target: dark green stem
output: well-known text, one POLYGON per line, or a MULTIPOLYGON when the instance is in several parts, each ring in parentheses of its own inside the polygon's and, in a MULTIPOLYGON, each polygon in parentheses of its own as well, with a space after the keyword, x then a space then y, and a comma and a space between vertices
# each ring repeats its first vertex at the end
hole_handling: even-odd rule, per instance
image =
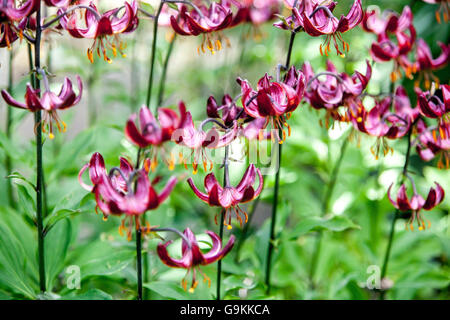
POLYGON ((158 95, 158 98, 157 107, 159 107, 163 101, 164 97, 165 88, 167 73, 170 58, 173 51, 174 45, 176 38, 176 34, 174 34, 173 38, 170 43, 168 49, 164 62, 163 67, 158 95))
POLYGON ((154 67, 156 55, 157 34, 158 28, 158 22, 161 11, 165 1, 161 1, 156 15, 154 20, 153 37, 153 38, 150 63, 150 70, 148 86, 146 102, 147 107, 150 108, 150 102, 152 94, 153 79, 154 71, 154 67))
POLYGON ((140 227, 136 229, 136 251, 137 259, 136 257, 137 263, 137 282, 138 290, 137 300, 142 300, 142 232, 140 228, 140 227))
MULTIPOLYGON (((218 259, 217 272, 217 285, 216 300, 221 300, 221 283, 222 263, 222 259, 220 259, 219 261, 218 259)), ((224 209, 222 209, 220 215, 221 215, 220 219, 219 232, 219 236, 222 241, 223 238, 223 229, 224 223, 225 213, 224 209)))
MULTIPOLYGON (((340 150, 340 155, 333 169, 328 183, 326 192, 323 199, 321 208, 322 216, 328 212, 330 202, 339 172, 348 144, 349 138, 345 137, 340 150)), ((314 277, 320 255, 322 245, 323 233, 319 232, 316 237, 313 253, 312 259, 309 272, 309 276, 311 287, 314 287, 314 277)))
MULTIPOLYGON (((37 111, 35 114, 36 146, 37 166, 36 189, 36 220, 38 235, 38 249, 39 271, 39 280, 41 293, 46 291, 45 262, 44 244, 43 221, 43 202, 42 204, 43 197, 42 193, 43 185, 43 171, 42 148, 43 144, 42 139, 42 124, 41 122, 42 118, 41 111, 37 111)), ((41 68, 40 62, 41 28, 40 22, 41 20, 41 9, 39 8, 36 13, 36 20, 37 22, 34 49, 34 61, 35 73, 41 68)), ((40 89, 40 81, 36 74, 34 77, 34 89, 40 89)))
MULTIPOLYGON (((7 89, 10 94, 13 94, 13 65, 12 67, 13 61, 13 53, 12 48, 9 53, 8 83, 8 87, 7 89)), ((12 118, 13 108, 7 105, 6 131, 6 135, 8 139, 11 138, 12 118)), ((9 201, 9 205, 14 208, 16 207, 12 187, 12 181, 9 179, 7 182, 7 192, 9 201)), ((9 175, 12 169, 11 160, 10 156, 6 153, 5 164, 6 174, 9 175)))
MULTIPOLYGON (((275 237, 275 229, 276 223, 278 202, 279 186, 279 181, 281 169, 282 157, 282 144, 278 144, 278 169, 276 173, 275 182, 274 193, 272 207, 272 211, 270 231, 270 236, 268 246, 266 264, 265 282, 266 286, 266 293, 270 295, 271 285, 271 281, 270 283, 271 275, 272 264, 271 262, 273 253, 275 237)), ((285 70, 289 69, 293 46, 295 38, 296 32, 291 32, 288 51, 285 66, 285 70)), ((282 131, 280 128, 279 132, 279 136, 282 137, 282 131)))
MULTIPOLYGON (((395 225, 399 214, 399 210, 397 209, 394 214, 394 216, 392 219, 389 236, 388 243, 383 262, 381 273, 381 280, 383 280, 387 273, 388 264, 395 235, 395 225)), ((401 184, 403 183, 407 174, 411 149, 412 128, 410 128, 407 137, 408 144, 407 145, 407 149, 405 157, 405 161, 404 166, 402 172, 401 184)), ((387 290, 382 290, 380 293, 380 300, 384 300, 387 290)))
MULTIPOLYGON (((224 188, 230 186, 229 169, 229 145, 228 145, 226 146, 225 147, 225 154, 223 166, 224 170, 224 175, 223 184, 224 188)), ((221 282, 222 264, 222 260, 221 258, 218 262, 217 273, 217 287, 216 300, 221 300, 221 282)), ((223 240, 223 229, 226 210, 222 208, 220 215, 221 215, 219 229, 219 236, 221 240, 222 242, 223 240)))

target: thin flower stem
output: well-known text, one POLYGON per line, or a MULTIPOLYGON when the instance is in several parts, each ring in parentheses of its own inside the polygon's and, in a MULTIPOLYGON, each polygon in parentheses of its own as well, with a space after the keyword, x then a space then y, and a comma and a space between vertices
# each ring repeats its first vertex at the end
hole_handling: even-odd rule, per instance
MULTIPOLYGON (((7 90, 12 95, 13 85, 13 65, 12 67, 13 61, 13 50, 9 51, 8 86, 7 90)), ((13 119, 12 120, 13 112, 13 107, 7 107, 6 128, 6 135, 8 139, 11 138, 11 131, 13 119)), ((9 205, 15 209, 16 205, 14 198, 12 187, 12 181, 10 178, 7 183, 7 192, 9 201, 9 205)), ((11 174, 12 166, 10 157, 7 153, 5 160, 5 167, 7 175, 11 174)))
MULTIPOLYGON (((348 145, 349 138, 350 137, 346 136, 341 146, 340 153, 339 157, 332 171, 322 203, 321 214, 324 215, 328 212, 330 200, 333 193, 339 171, 348 145)), ((317 268, 317 264, 320 256, 322 244, 323 234, 321 231, 317 235, 314 247, 309 273, 310 284, 311 288, 314 288, 314 280, 315 272, 317 268)))
POLYGON ((137 300, 142 300, 143 295, 142 294, 142 232, 140 228, 136 228, 136 251, 137 259, 136 257, 137 263, 137 281, 138 291, 137 300))
POLYGON ((146 105, 149 109, 150 107, 150 102, 152 94, 153 79, 156 54, 157 35, 158 27, 158 22, 161 11, 165 1, 161 1, 156 15, 154 21, 153 36, 150 63, 150 69, 148 87, 146 101, 146 105))
POLYGON ((167 53, 165 58, 161 77, 159 90, 158 95, 157 107, 159 107, 163 101, 164 97, 165 88, 167 73, 170 58, 172 54, 176 38, 176 34, 174 33, 173 37, 170 42, 167 53))
MULTIPOLYGON (((395 225, 398 217, 399 211, 397 208, 392 219, 391 225, 388 242, 383 262, 381 274, 381 280, 383 281, 387 273, 388 264, 393 243, 395 234, 395 225)), ((407 136, 407 141, 408 141, 406 154, 405 157, 405 161, 404 166, 402 172, 401 184, 403 183, 407 175, 408 168, 411 151, 411 147, 412 143, 411 144, 412 132, 412 125, 407 136)), ((380 300, 384 300, 387 289, 381 291, 379 296, 380 300)))
MULTIPOLYGON (((230 186, 229 169, 229 145, 228 145, 226 146, 225 147, 225 154, 223 166, 224 170, 224 174, 223 185, 224 188, 230 186)), ((222 263, 222 259, 218 259, 217 276, 217 287, 216 300, 221 300, 221 283, 222 263)), ((220 216, 221 214, 219 229, 219 236, 221 241, 223 241, 223 231, 225 215, 225 209, 222 208, 221 211, 220 216)))
MULTIPOLYGON (((222 259, 220 259, 218 260, 217 271, 217 286, 216 299, 217 301, 221 300, 221 283, 222 263, 222 259)), ((225 213, 224 209, 222 209, 220 215, 221 215, 219 229, 219 236, 222 241, 223 238, 223 229, 224 223, 225 213)))
MULTIPOLYGON (((271 286, 271 282, 272 256, 274 247, 275 235, 275 230, 277 214, 278 203, 279 187, 279 183, 282 160, 282 144, 278 144, 278 169, 276 173, 275 180, 274 194, 273 198, 272 209, 271 223, 270 230, 270 236, 268 246, 266 264, 265 282, 266 286, 266 293, 270 295, 271 286)), ((288 51, 285 66, 285 70, 289 70, 293 46, 295 38, 296 32, 291 32, 288 51)), ((280 128, 279 135, 282 136, 282 131, 280 128)))
MULTIPOLYGON (((41 111, 37 111, 35 114, 36 142, 37 169, 36 180, 36 220, 38 235, 38 249, 39 271, 39 283, 41 292, 46 292, 46 286, 45 261, 43 223, 43 202, 42 204, 43 196, 42 192, 43 190, 43 171, 42 148, 43 144, 42 139, 42 118, 41 111)), ((40 60, 41 32, 42 32, 41 26, 39 22, 41 21, 41 8, 39 7, 36 13, 36 19, 37 23, 34 50, 34 64, 35 70, 41 69, 40 60)), ((40 79, 34 74, 34 89, 40 89, 40 79)))

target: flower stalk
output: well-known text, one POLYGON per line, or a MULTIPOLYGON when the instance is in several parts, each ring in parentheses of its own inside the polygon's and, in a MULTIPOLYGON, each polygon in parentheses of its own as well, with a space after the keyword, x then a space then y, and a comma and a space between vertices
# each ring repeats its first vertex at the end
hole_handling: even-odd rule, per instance
MULTIPOLYGON (((13 88, 13 68, 12 63, 13 65, 13 50, 9 50, 9 55, 8 80, 8 89, 7 87, 8 92, 12 93, 13 88)), ((12 124, 13 108, 7 106, 6 129, 6 137, 9 139, 11 136, 11 132, 12 124)), ((11 207, 15 208, 16 206, 12 189, 12 183, 10 179, 7 184, 7 191, 9 203, 11 207)), ((5 168, 8 176, 11 172, 12 167, 11 162, 11 158, 7 153, 5 160, 5 168)))
POLYGON ((146 100, 146 104, 150 109, 150 102, 152 94, 153 81, 154 71, 154 67, 156 55, 157 34, 158 30, 158 23, 159 17, 161 13, 163 5, 164 5, 164 1, 161 1, 160 5, 159 5, 157 13, 155 17, 154 22, 152 45, 150 63, 150 69, 148 87, 146 100))
MULTIPOLYGON (((276 223, 278 202, 279 186, 279 182, 282 160, 282 144, 278 144, 278 169, 276 173, 275 180, 274 194, 273 198, 272 209, 271 223, 270 230, 270 235, 267 254, 266 265, 265 281, 266 287, 266 293, 270 295, 271 285, 271 273, 272 263, 271 263, 274 246, 275 236, 275 229, 276 223)), ((295 32, 291 32, 288 51, 284 70, 289 70, 290 63, 292 52, 294 42, 296 34, 295 32)), ((279 136, 282 137, 282 130, 280 127, 279 132, 279 136)))
MULTIPOLYGON (((39 110, 35 112, 36 148, 37 165, 36 174, 36 220, 38 235, 38 243, 39 277, 40 291, 45 293, 46 289, 45 258, 43 220, 43 170, 42 149, 43 145, 42 136, 42 112, 39 110)), ((41 9, 39 7, 36 13, 36 22, 37 20, 34 50, 34 65, 36 73, 41 68, 40 61, 40 55, 41 35, 42 31, 40 23, 41 19, 41 9)), ((34 74, 34 89, 40 89, 40 81, 38 76, 34 74)))
POLYGON ((157 106, 158 107, 160 106, 163 101, 164 97, 165 88, 167 73, 170 58, 172 54, 176 37, 176 33, 174 33, 172 38, 169 44, 168 50, 164 61, 161 77, 158 95, 157 106))
MULTIPOLYGON (((224 177, 223 184, 224 188, 230 186, 229 173, 229 146, 228 144, 225 148, 225 154, 223 166, 224 170, 224 177)), ((217 272, 217 287, 216 300, 221 300, 221 283, 222 263, 222 259, 220 259, 219 261, 218 259, 217 272)), ((225 215, 225 209, 221 209, 220 217, 219 234, 220 240, 223 241, 223 231, 225 215)))
MULTIPOLYGON (((395 233, 395 226, 399 212, 397 208, 392 219, 389 236, 388 243, 384 257, 383 262, 381 273, 381 280, 384 280, 387 273, 388 264, 394 239, 395 233)), ((412 136, 412 125, 407 136, 407 149, 405 157, 405 161, 404 166, 402 172, 401 185, 407 176, 409 161, 411 150, 412 140, 411 142, 412 136)), ((382 289, 379 297, 380 301, 385 299, 385 295, 387 291, 382 289)))
MULTIPOLYGON (((137 281, 138 291, 137 300, 142 300, 143 296, 142 291, 143 293, 142 286, 142 232, 140 227, 136 229, 136 240, 137 270, 137 281)), ((140 218, 135 218, 138 219, 140 218)))

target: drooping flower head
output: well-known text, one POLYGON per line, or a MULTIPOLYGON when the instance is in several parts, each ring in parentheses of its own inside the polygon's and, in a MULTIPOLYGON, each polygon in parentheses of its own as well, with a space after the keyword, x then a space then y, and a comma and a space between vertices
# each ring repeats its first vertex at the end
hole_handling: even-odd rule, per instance
MULTIPOLYGON (((360 96, 366 88, 371 78, 372 72, 372 68, 368 60, 366 63, 366 71, 365 75, 356 70, 352 76, 344 72, 339 73, 334 64, 328 59, 326 71, 315 73, 309 62, 305 62, 302 68, 307 86, 305 93, 305 99, 314 109, 325 109, 327 113, 325 119, 325 127, 329 128, 329 118, 339 121, 348 122, 350 119, 349 112, 353 112, 354 105, 357 105, 360 96), (345 107, 346 111, 343 115, 340 112, 340 107, 345 107)), ((322 125, 322 120, 319 121, 322 125)))
POLYGON ((234 235, 231 235, 227 244, 223 247, 220 237, 212 231, 206 231, 212 242, 211 249, 205 253, 202 252, 198 244, 196 237, 190 229, 186 228, 183 233, 189 242, 187 242, 183 237, 181 249, 181 258, 179 259, 174 258, 169 255, 167 248, 173 241, 158 244, 157 249, 158 256, 164 264, 170 267, 187 269, 187 272, 181 283, 184 289, 187 290, 188 280, 185 279, 192 273, 192 280, 189 292, 193 293, 198 284, 197 277, 197 271, 203 276, 204 282, 208 282, 209 287, 211 283, 210 279, 206 274, 201 271, 200 266, 211 264, 225 257, 231 250, 235 241, 234 235))
POLYGON ((81 100, 83 87, 82 85, 81 78, 77 76, 77 80, 79 91, 78 97, 73 89, 72 83, 69 78, 65 78, 64 82, 58 95, 51 91, 50 90, 45 76, 44 78, 45 90, 41 96, 40 91, 32 88, 31 84, 27 84, 24 103, 16 101, 5 89, 1 93, 6 103, 14 107, 28 110, 32 112, 40 111, 44 112, 42 120, 42 130, 45 134, 48 130, 50 140, 54 138, 53 127, 55 123, 59 131, 66 131, 66 123, 60 119, 57 113, 58 110, 67 109, 77 104, 81 100))
MULTIPOLYGON (((263 185, 263 178, 260 170, 251 164, 245 172, 240 182, 236 187, 232 187, 227 180, 224 187, 221 186, 213 173, 208 174, 205 178, 204 182, 206 193, 199 190, 195 185, 191 177, 188 179, 188 183, 198 198, 212 206, 217 206, 223 208, 224 220, 224 224, 228 229, 232 228, 231 223, 232 213, 234 212, 237 219, 242 226, 243 222, 247 222, 248 218, 247 213, 239 207, 240 203, 248 202, 254 199, 261 193, 263 185), (259 180, 259 184, 257 188, 254 187, 257 175, 259 180), (244 219, 240 216, 242 215, 244 219)), ((215 220, 217 225, 217 214, 215 220)))
POLYGON ((432 94, 428 91, 424 92, 418 88, 415 89, 417 96, 419 109, 422 115, 428 118, 435 119, 439 119, 443 121, 447 120, 446 116, 450 111, 450 85, 441 85, 440 87, 442 94, 442 99, 436 94, 432 94))
POLYGON ((192 159, 193 174, 198 173, 198 164, 201 162, 205 171, 208 171, 208 162, 209 164, 209 170, 212 170, 213 164, 206 151, 208 149, 215 149, 224 147, 228 145, 236 138, 238 131, 237 121, 235 121, 232 127, 229 128, 222 136, 215 127, 207 131, 203 131, 203 127, 206 123, 208 119, 201 123, 198 129, 196 128, 193 121, 191 113, 187 112, 185 117, 179 128, 175 130, 172 136, 172 140, 179 145, 187 148, 191 150, 190 154, 187 158, 180 153, 180 158, 187 170, 187 160, 192 159))
POLYGON ((17 6, 15 0, 2 0, 0 3, 0 47, 4 47, 11 48, 11 43, 18 39, 18 37, 22 37, 22 30, 14 24, 21 21, 29 16, 33 13, 39 8, 40 4, 40 0, 31 0, 23 1, 17 6))
POLYGON ((363 20, 363 13, 361 0, 355 0, 347 15, 342 15, 339 19, 334 16, 333 12, 338 2, 330 1, 307 0, 298 2, 298 7, 292 8, 292 15, 281 22, 276 23, 275 26, 285 29, 289 29, 297 31, 301 28, 311 36, 316 37, 324 35, 326 36, 324 43, 320 45, 320 52, 328 57, 332 40, 337 54, 343 56, 349 49, 349 44, 344 41, 341 34, 356 27, 363 20), (341 43, 341 49, 339 46, 341 43))
POLYGON ((248 81, 240 78, 236 80, 241 87, 242 103, 245 111, 250 117, 257 118, 265 118, 266 122, 263 127, 265 129, 270 122, 271 126, 279 143, 283 143, 286 138, 285 126, 288 128, 288 135, 290 135, 291 131, 287 121, 291 114, 299 105, 303 97, 305 85, 305 78, 304 74, 293 66, 288 72, 288 75, 284 82, 278 81, 272 81, 272 77, 267 74, 258 81, 256 90, 253 89, 248 81), (282 130, 282 137, 279 136, 278 130, 282 130))
POLYGON ((153 145, 151 160, 151 169, 154 170, 157 164, 157 154, 159 150, 164 160, 168 164, 169 169, 173 170, 175 163, 175 157, 173 153, 168 154, 167 150, 164 147, 164 143, 171 140, 174 132, 181 127, 184 122, 186 115, 186 109, 184 103, 180 101, 179 106, 179 115, 174 110, 167 108, 158 108, 158 119, 156 119, 150 109, 145 106, 142 106, 139 113, 139 129, 136 123, 137 114, 133 114, 127 122, 125 130, 126 135, 133 143, 141 148, 146 148, 153 145))
POLYGON ((439 184, 435 182, 437 188, 430 188, 426 201, 422 196, 418 194, 415 186, 412 180, 411 180, 413 188, 413 195, 409 198, 406 191, 406 185, 402 184, 398 191, 396 200, 393 199, 391 195, 391 190, 393 183, 388 190, 388 198, 395 208, 402 212, 411 212, 411 217, 405 224, 405 228, 408 229, 414 230, 414 222, 416 222, 419 230, 425 230, 427 227, 430 228, 431 224, 429 220, 425 224, 425 220, 422 216, 421 209, 430 210, 437 206, 443 201, 445 194, 444 190, 439 184))
POLYGON ((417 71, 417 65, 409 61, 407 54, 412 50, 416 37, 416 32, 413 23, 413 15, 409 6, 405 6, 401 15, 391 11, 387 11, 380 15, 379 11, 374 9, 365 13, 362 26, 365 31, 376 34, 377 40, 372 43, 370 53, 373 59, 377 62, 385 62, 393 60, 395 64, 394 70, 391 74, 392 83, 402 76, 400 68, 404 70, 407 77, 412 79, 412 74, 417 71))
MULTIPOLYGON (((175 177, 170 178, 162 191, 158 194, 154 189, 153 185, 161 179, 158 177, 151 183, 148 177, 148 172, 144 169, 134 169, 130 162, 124 158, 120 158, 120 167, 114 167, 107 173, 104 160, 100 153, 94 153, 88 163, 83 166, 78 175, 79 181, 82 187, 88 191, 94 193, 98 208, 102 211, 105 219, 110 215, 125 215, 119 228, 119 233, 122 235, 125 230, 130 241, 131 239, 133 223, 138 230, 141 225, 140 218, 146 211, 155 209, 167 198, 173 189, 177 181, 175 177), (85 184, 82 180, 82 175, 89 168, 89 176, 93 186, 85 184), (125 226, 128 220, 128 228, 125 226)), ((145 230, 150 231, 149 226, 145 230)))
POLYGON ((425 89, 429 90, 431 87, 431 81, 435 82, 438 87, 440 82, 440 81, 433 73, 434 69, 435 71, 444 67, 449 63, 450 59, 450 44, 438 43, 442 51, 440 55, 434 60, 430 49, 427 43, 422 39, 418 39, 417 44, 417 68, 420 73, 419 78, 415 82, 415 86, 419 87, 421 81, 425 78, 425 89))
POLYGON ((125 2, 124 6, 110 10, 102 14, 98 10, 96 6, 92 3, 85 9, 85 17, 84 21, 85 27, 80 27, 77 20, 77 14, 73 13, 63 16, 60 20, 61 26, 69 32, 69 34, 76 38, 82 38, 95 39, 92 45, 87 51, 88 58, 93 63, 95 52, 100 57, 102 54, 105 61, 111 64, 112 60, 108 57, 107 50, 111 50, 115 58, 118 50, 123 57, 127 56, 123 52, 125 45, 119 38, 119 34, 131 32, 137 28, 138 24, 137 10, 138 6, 137 1, 133 0, 132 3, 125 2))
POLYGON ((410 101, 404 88, 399 85, 393 97, 388 96, 380 100, 375 100, 375 106, 368 112, 361 102, 356 113, 350 113, 350 119, 356 129, 371 136, 377 137, 376 143, 369 149, 377 160, 381 150, 385 156, 390 152, 393 153, 393 149, 388 144, 386 139, 397 139, 406 135, 417 118, 419 114, 418 108, 412 108, 410 101), (393 110, 390 109, 393 105, 393 110))
POLYGON ((233 18, 233 14, 230 8, 213 1, 208 8, 206 5, 200 4, 197 6, 193 4, 193 8, 189 11, 186 5, 181 6, 179 14, 170 18, 172 28, 177 33, 183 36, 195 36, 202 35, 203 38, 202 43, 198 48, 198 53, 202 52, 206 52, 205 47, 213 54, 217 51, 221 50, 222 46, 222 39, 226 41, 226 42, 229 47, 229 40, 220 33, 220 31, 230 26, 233 18), (211 36, 214 32, 215 37, 211 36))

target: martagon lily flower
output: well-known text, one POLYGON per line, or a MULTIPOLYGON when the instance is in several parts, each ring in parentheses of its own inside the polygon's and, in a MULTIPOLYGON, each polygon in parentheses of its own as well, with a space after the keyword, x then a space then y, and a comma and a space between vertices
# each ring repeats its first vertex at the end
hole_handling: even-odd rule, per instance
POLYGON ((29 16, 33 13, 39 8, 40 4, 40 0, 32 0, 22 1, 18 8, 16 5, 16 1, 12 0, 2 0, 0 3, 0 47, 6 47, 11 48, 11 43, 15 41, 18 37, 22 37, 22 31, 13 24, 16 22, 18 22, 29 16))
POLYGON ((77 104, 80 100, 82 96, 82 92, 83 88, 80 76, 76 76, 79 89, 78 97, 73 89, 72 83, 70 79, 66 77, 58 95, 51 91, 47 82, 47 78, 44 76, 45 91, 40 96, 40 90, 33 89, 32 84, 27 84, 24 103, 16 101, 5 89, 1 93, 6 103, 14 107, 28 110, 34 112, 42 110, 44 112, 42 120, 42 130, 45 134, 48 130, 50 140, 54 138, 53 125, 55 123, 59 131, 66 131, 66 123, 60 119, 57 113, 58 110, 67 109, 77 104))
MULTIPOLYGON (((265 118, 264 130, 270 122, 279 143, 283 143, 286 138, 286 134, 284 127, 288 127, 288 136, 290 136, 291 130, 287 120, 300 103, 304 93, 305 85, 305 78, 304 74, 293 66, 288 72, 288 76, 284 82, 278 82, 272 81, 272 77, 267 74, 258 81, 257 90, 253 89, 247 80, 239 78, 236 80, 241 87, 242 103, 245 111, 250 117, 257 118, 265 118), (279 136, 278 129, 282 131, 282 137, 279 136)), ((272 138, 274 140, 273 131, 272 138)))
POLYGON ((333 12, 336 6, 337 2, 331 1, 306 0, 304 1, 298 1, 298 7, 293 7, 291 16, 280 22, 273 24, 277 27, 284 29, 292 29, 295 31, 302 29, 311 36, 316 37, 326 35, 324 43, 320 45, 320 53, 328 56, 332 39, 338 55, 344 56, 344 53, 349 51, 349 44, 344 41, 341 34, 355 28, 363 20, 363 13, 361 0, 355 0, 347 15, 342 15, 339 19, 334 16, 333 12), (342 49, 338 46, 340 42, 342 49))
POLYGON ((160 150, 165 161, 168 165, 170 170, 174 170, 175 161, 175 157, 173 153, 168 154, 164 147, 164 143, 171 140, 173 134, 184 122, 186 115, 186 108, 183 102, 179 102, 179 116, 174 110, 167 108, 158 108, 158 119, 156 119, 150 109, 145 106, 142 106, 139 113, 139 129, 136 125, 136 114, 132 115, 127 122, 125 130, 126 136, 135 144, 141 148, 145 148, 151 146, 156 147, 152 149, 153 156, 151 158, 151 168, 153 172, 157 164, 157 149, 160 150))
POLYGON ((412 125, 419 115, 419 108, 412 108, 408 97, 404 88, 400 86, 397 89, 393 98, 388 96, 380 101, 375 101, 375 105, 371 110, 367 112, 361 102, 356 114, 351 113, 350 116, 354 126, 358 130, 372 136, 377 137, 376 143, 370 149, 372 154, 378 159, 381 149, 385 157, 389 152, 393 153, 393 149, 387 143, 386 138, 391 139, 397 139, 406 135, 412 125), (391 104, 394 104, 394 111, 390 110, 391 104))
MULTIPOLYGON (((77 15, 73 13, 63 16, 60 20, 61 26, 69 32, 69 34, 76 38, 85 38, 94 39, 94 43, 87 51, 88 58, 93 64, 95 51, 99 57, 103 54, 104 60, 111 64, 112 60, 108 56, 106 52, 108 48, 112 51, 114 58, 117 54, 117 50, 123 57, 127 57, 123 52, 125 45, 119 38, 119 34, 131 32, 137 28, 138 24, 137 12, 138 6, 137 1, 133 0, 131 4, 126 1, 123 7, 112 9, 101 15, 95 5, 91 3, 85 10, 85 28, 79 27, 77 21, 77 15), (119 13, 124 9, 124 13, 119 18, 119 13)), ((59 11, 61 14, 63 11, 59 11)))
POLYGON ((162 262, 169 267, 187 269, 187 272, 181 283, 185 291, 187 288, 188 282, 186 279, 192 271, 192 281, 189 290, 192 293, 198 285, 197 276, 197 271, 203 276, 204 282, 208 282, 209 287, 211 283, 210 279, 206 274, 201 271, 200 266, 211 264, 225 257, 231 250, 235 241, 234 235, 231 235, 227 244, 223 247, 220 237, 212 231, 206 231, 206 232, 212 241, 211 249, 205 253, 202 252, 199 246, 196 238, 192 231, 188 228, 186 228, 183 233, 189 242, 188 244, 185 239, 182 240, 181 257, 180 259, 173 258, 169 254, 167 248, 173 241, 158 244, 157 249, 157 253, 162 262))
POLYGON ((385 18, 380 18, 378 10, 373 10, 365 13, 362 26, 365 31, 377 34, 377 40, 371 44, 370 54, 376 62, 385 62, 394 60, 395 64, 394 70, 391 74, 392 83, 402 76, 400 71, 400 67, 404 70, 407 77, 412 79, 412 74, 417 71, 417 65, 409 61, 407 54, 412 50, 416 37, 416 32, 413 23, 413 15, 411 10, 408 6, 404 6, 401 16, 394 12, 384 13, 385 18), (391 35, 395 36, 396 42, 391 39, 391 35))
POLYGON ((417 44, 417 68, 420 73, 420 77, 415 82, 415 86, 418 87, 422 79, 425 78, 425 87, 428 91, 431 87, 431 83, 430 79, 435 82, 438 87, 440 82, 440 81, 432 72, 436 70, 440 69, 447 65, 450 59, 450 44, 438 43, 442 51, 440 55, 435 59, 433 59, 431 51, 429 47, 426 42, 422 39, 418 39, 417 44))
MULTIPOLYGON (((213 128, 205 132, 203 129, 205 122, 201 124, 199 129, 196 128, 193 121, 191 113, 187 111, 183 122, 177 130, 175 130, 172 136, 172 140, 179 145, 189 148, 191 152, 190 156, 193 156, 192 168, 195 175, 198 171, 198 166, 200 159, 202 163, 204 170, 207 171, 209 162, 209 170, 212 170, 213 163, 209 158, 205 149, 215 149, 224 147, 232 142, 236 138, 238 131, 237 121, 235 121, 233 127, 228 130, 224 134, 220 135, 218 130, 213 128)), ((180 159, 184 164, 184 165, 187 170, 187 165, 188 157, 183 156, 180 152, 180 159)))
POLYGON ((418 104, 421 114, 428 118, 445 120, 443 116, 450 112, 450 85, 441 85, 440 87, 442 92, 443 100, 435 94, 430 94, 430 92, 423 92, 418 88, 416 88, 416 92, 418 99, 418 104))
POLYGON ((445 194, 444 189, 439 184, 435 182, 437 188, 430 188, 426 201, 422 196, 418 194, 413 182, 412 181, 413 191, 413 196, 409 199, 408 197, 405 184, 402 184, 398 191, 396 201, 391 196, 391 190, 393 183, 388 190, 388 197, 393 206, 400 211, 405 212, 411 211, 411 218, 405 223, 405 227, 408 231, 408 226, 413 232, 414 228, 413 223, 416 222, 419 230, 424 230, 431 227, 431 223, 427 219, 427 225, 421 214, 421 209, 430 210, 437 206, 443 201, 445 194))
MULTIPOLYGON (((231 223, 232 211, 233 210, 241 226, 244 221, 247 222, 248 216, 246 212, 239 207, 239 204, 248 202, 258 197, 262 190, 263 184, 263 178, 260 170, 255 167, 252 163, 245 172, 240 182, 236 187, 232 187, 227 180, 224 187, 221 186, 213 173, 208 174, 205 178, 204 182, 206 193, 199 190, 195 185, 191 177, 188 179, 188 183, 198 198, 212 206, 217 206, 223 208, 224 220, 224 224, 228 229, 232 229, 231 223), (260 183, 256 189, 254 187, 256 180, 257 175, 260 183), (243 215, 244 219, 242 219, 241 214, 243 215)), ((217 225, 217 216, 216 214, 215 219, 217 225)))
POLYGON ((229 47, 229 40, 221 35, 220 31, 230 26, 234 15, 230 9, 218 3, 213 1, 208 8, 204 5, 195 6, 189 11, 185 5, 182 6, 178 15, 170 18, 172 28, 177 33, 183 36, 197 36, 202 34, 203 39, 202 43, 198 48, 198 53, 202 52, 206 52, 205 47, 213 54, 217 51, 221 50, 222 46, 222 37, 226 42, 229 47), (211 36, 212 32, 217 34, 216 39, 211 36))
MULTIPOLYGON (((131 240, 133 221, 137 230, 141 227, 140 218, 146 211, 156 209, 169 196, 177 181, 176 177, 170 178, 164 188, 159 194, 154 190, 153 185, 159 181, 161 177, 158 177, 151 183, 148 177, 148 172, 144 169, 134 169, 132 165, 124 158, 120 158, 120 167, 114 167, 108 173, 106 169, 104 160, 100 153, 94 153, 88 163, 83 166, 78 175, 79 181, 82 187, 88 191, 94 193, 98 208, 102 211, 105 219, 110 215, 126 215, 119 228, 119 233, 122 235, 126 230, 128 240, 131 240), (85 184, 82 180, 82 175, 89 168, 89 176, 93 186, 85 184), (128 228, 125 226, 128 220, 128 228)), ((147 222, 147 224, 145 230, 150 233, 151 229, 147 222)))

